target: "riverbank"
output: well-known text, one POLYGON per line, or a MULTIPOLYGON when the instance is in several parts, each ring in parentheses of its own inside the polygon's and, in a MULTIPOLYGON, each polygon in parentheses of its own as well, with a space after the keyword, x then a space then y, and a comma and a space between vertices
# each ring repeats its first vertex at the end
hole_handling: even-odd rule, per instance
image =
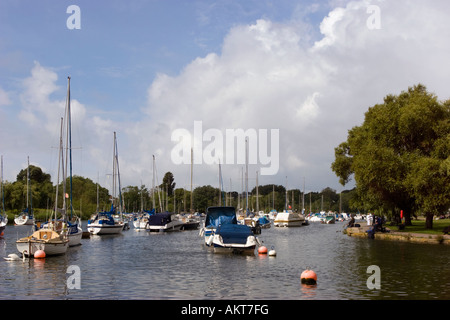
MULTIPOLYGON (((374 234, 374 239, 383 240, 399 241, 408 242, 418 243, 439 244, 450 245, 450 235, 438 234, 432 234, 420 233, 404 231, 396 231, 389 227, 386 227, 387 232, 378 232, 374 234)), ((354 237, 364 238, 368 238, 368 234, 367 231, 373 227, 371 226, 367 226, 367 222, 359 222, 360 227, 347 228, 343 232, 349 236, 354 237)))

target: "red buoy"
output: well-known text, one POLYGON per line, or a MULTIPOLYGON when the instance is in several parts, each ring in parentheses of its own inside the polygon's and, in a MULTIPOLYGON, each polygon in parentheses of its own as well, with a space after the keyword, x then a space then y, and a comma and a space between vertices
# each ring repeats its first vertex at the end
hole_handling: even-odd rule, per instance
POLYGON ((267 254, 268 251, 267 247, 263 246, 262 246, 258 248, 258 253, 261 254, 267 254))
POLYGON ((317 277, 316 273, 312 270, 306 270, 302 272, 301 277, 301 283, 304 284, 314 285, 317 281, 317 277))
POLYGON ((45 258, 46 256, 45 251, 41 250, 37 250, 34 254, 34 258, 38 259, 45 258))

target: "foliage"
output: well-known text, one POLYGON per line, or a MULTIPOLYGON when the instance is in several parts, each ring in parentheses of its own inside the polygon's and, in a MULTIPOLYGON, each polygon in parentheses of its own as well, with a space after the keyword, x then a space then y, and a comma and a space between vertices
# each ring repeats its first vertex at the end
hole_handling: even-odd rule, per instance
POLYGON ((335 148, 335 159, 331 167, 344 186, 353 176, 356 182, 357 202, 364 207, 398 217, 400 210, 404 211, 407 225, 411 224, 411 213, 424 212, 427 216, 428 227, 432 227, 432 215, 446 211, 450 205, 449 175, 450 149, 450 101, 440 103, 436 96, 427 92, 425 86, 418 84, 397 96, 391 95, 386 96, 383 104, 377 104, 366 111, 364 123, 349 130, 347 140, 335 148))

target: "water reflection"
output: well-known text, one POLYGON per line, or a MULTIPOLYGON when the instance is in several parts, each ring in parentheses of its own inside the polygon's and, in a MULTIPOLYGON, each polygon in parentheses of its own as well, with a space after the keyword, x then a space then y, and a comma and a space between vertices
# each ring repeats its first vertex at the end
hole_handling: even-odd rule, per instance
MULTIPOLYGON (((299 228, 278 228, 264 229, 260 237, 266 247, 276 249, 278 256, 258 255, 247 256, 216 254, 206 247, 196 231, 188 231, 166 234, 155 234, 130 230, 118 235, 96 236, 82 240, 82 246, 70 248, 66 255, 39 260, 31 259, 25 261, 0 261, 0 297, 20 299, 250 299, 282 300, 351 299, 450 299, 450 275, 447 271, 450 260, 450 248, 442 245, 423 245, 351 238, 342 234, 342 224, 330 225, 313 224, 299 228), (367 267, 375 264, 381 269, 381 290, 371 290, 367 288, 367 267), (79 266, 81 274, 81 289, 67 289, 67 268, 71 265, 79 266), (318 276, 317 286, 309 286, 300 284, 300 274, 307 269, 314 270, 318 276)), ((11 227, 0 242, 0 254, 4 257, 11 253, 16 253, 15 240, 28 232, 30 228, 11 227)))

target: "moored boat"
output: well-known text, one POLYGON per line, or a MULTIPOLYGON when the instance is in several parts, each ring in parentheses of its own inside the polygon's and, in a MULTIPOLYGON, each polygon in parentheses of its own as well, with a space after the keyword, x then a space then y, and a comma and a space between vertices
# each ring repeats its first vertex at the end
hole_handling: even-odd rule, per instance
POLYGON ((200 231, 200 235, 204 237, 204 241, 207 246, 211 246, 215 232, 218 227, 223 224, 237 224, 237 220, 236 213, 234 207, 208 207, 207 210, 205 219, 204 224, 200 231))
POLYGON ((150 216, 147 223, 146 230, 152 232, 164 232, 179 231, 183 225, 183 222, 175 218, 175 214, 170 212, 160 212, 150 216))
POLYGON ((88 220, 87 229, 91 234, 97 235, 112 234, 116 234, 120 233, 123 229, 123 221, 119 221, 114 219, 115 211, 113 204, 110 211, 99 212, 92 216, 90 220, 88 220))
POLYGON ((23 255, 32 256, 39 250, 43 250, 47 256, 65 254, 69 245, 69 241, 66 234, 59 233, 49 228, 43 228, 36 231, 31 235, 27 237, 22 238, 16 241, 16 245, 19 252, 23 254, 23 255))
POLYGON ((215 253, 222 253, 245 254, 253 254, 256 247, 258 243, 256 237, 249 226, 245 225, 237 224, 223 224, 218 227, 215 232, 213 238, 212 244, 215 253))
POLYGON ((305 218, 301 215, 297 213, 295 213, 291 210, 284 210, 283 212, 279 212, 273 222, 275 227, 298 227, 302 226, 305 222, 305 218))

